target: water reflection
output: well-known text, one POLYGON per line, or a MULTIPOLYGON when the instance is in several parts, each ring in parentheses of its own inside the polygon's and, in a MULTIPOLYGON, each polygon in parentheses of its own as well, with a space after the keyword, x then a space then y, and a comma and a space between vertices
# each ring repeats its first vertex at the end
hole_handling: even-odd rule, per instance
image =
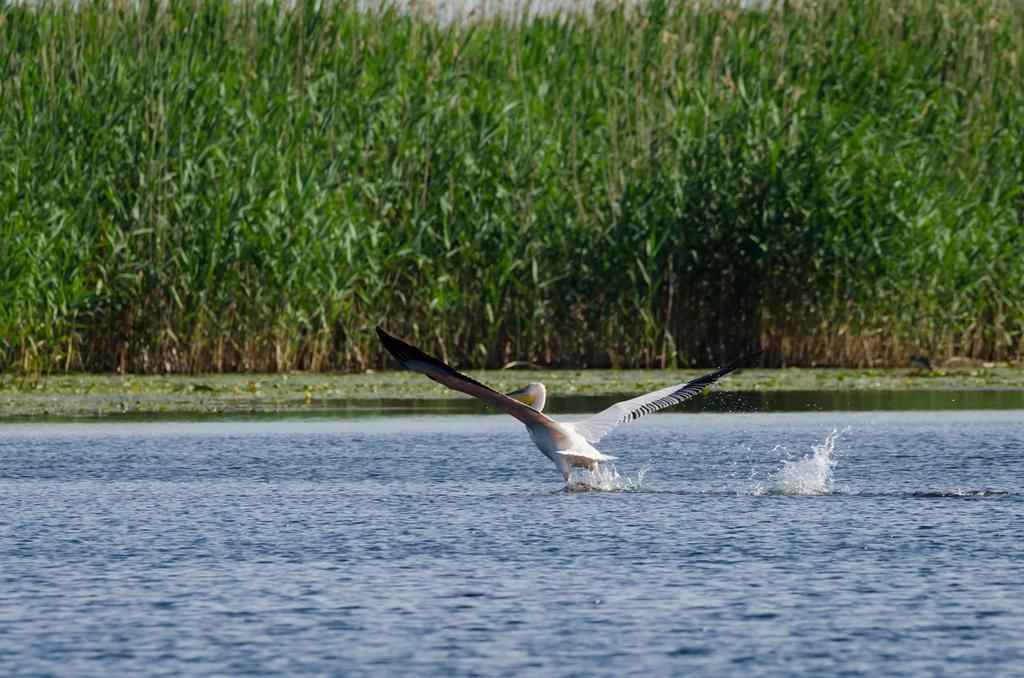
MULTIPOLYGON (((1024 409, 1024 390, 809 391, 713 391, 675 407, 670 411, 685 412, 776 412, 997 410, 1024 409)), ((101 417, 106 420, 123 421, 185 420, 192 421, 282 418, 356 418, 372 416, 471 415, 494 413, 493 409, 473 399, 454 394, 449 398, 357 398, 314 401, 308 404, 276 405, 255 404, 251 410, 207 413, 106 413, 101 417)), ((634 394, 604 395, 555 395, 550 395, 544 411, 557 418, 563 415, 592 414, 634 394)), ((13 417, 6 421, 81 421, 83 417, 13 417)))
MULTIPOLYGON (((683 412, 800 412, 807 411, 882 411, 1008 409, 1024 409, 1024 391, 1010 390, 949 390, 944 391, 714 391, 672 409, 683 412)), ((494 411, 476 400, 455 396, 449 399, 369 399, 326 401, 303 411, 318 410, 333 413, 350 413, 356 415, 368 413, 419 414, 479 414, 494 411)), ((592 414, 634 394, 602 395, 549 395, 545 412, 554 414, 592 414)))

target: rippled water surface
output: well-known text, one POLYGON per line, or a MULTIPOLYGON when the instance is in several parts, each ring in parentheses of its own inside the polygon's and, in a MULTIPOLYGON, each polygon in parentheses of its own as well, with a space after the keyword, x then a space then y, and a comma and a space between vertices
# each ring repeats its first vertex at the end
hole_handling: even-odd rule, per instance
POLYGON ((553 465, 532 446, 520 424, 504 416, 389 417, 327 421, 0 425, 0 665, 5 673, 248 673, 259 672, 504 674, 747 673, 1020 673, 1024 664, 1024 411, 848 413, 659 414, 623 428, 602 441, 601 450, 620 456, 616 470, 577 478, 568 492, 553 465))

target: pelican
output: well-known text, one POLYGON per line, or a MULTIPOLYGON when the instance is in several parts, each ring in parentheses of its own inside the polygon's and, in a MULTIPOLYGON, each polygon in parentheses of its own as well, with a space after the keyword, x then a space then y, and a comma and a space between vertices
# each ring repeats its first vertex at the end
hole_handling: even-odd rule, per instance
POLYGON ((546 387, 541 383, 533 382, 518 390, 501 394, 387 332, 378 325, 376 331, 383 346, 403 367, 418 372, 447 387, 473 396, 513 416, 525 425, 532 441, 555 465, 568 483, 572 467, 596 470, 599 462, 614 460, 618 458, 602 453, 592 445, 600 441, 614 428, 653 412, 678 404, 695 396, 727 374, 752 363, 761 355, 760 351, 736 359, 724 367, 689 381, 671 386, 620 402, 582 421, 558 423, 542 413, 546 398, 546 387))

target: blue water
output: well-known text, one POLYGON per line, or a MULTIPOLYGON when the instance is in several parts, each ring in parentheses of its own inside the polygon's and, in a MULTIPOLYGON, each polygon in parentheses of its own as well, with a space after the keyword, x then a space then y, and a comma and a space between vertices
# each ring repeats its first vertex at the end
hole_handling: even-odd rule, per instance
POLYGON ((0 426, 0 668, 3 674, 215 673, 472 674, 866 673, 1019 673, 1024 671, 1024 411, 760 414, 657 414, 614 432, 599 447, 620 457, 617 477, 575 479, 620 491, 565 491, 561 475, 531 444, 518 422, 502 416, 395 417, 306 422, 28 424, 0 426))

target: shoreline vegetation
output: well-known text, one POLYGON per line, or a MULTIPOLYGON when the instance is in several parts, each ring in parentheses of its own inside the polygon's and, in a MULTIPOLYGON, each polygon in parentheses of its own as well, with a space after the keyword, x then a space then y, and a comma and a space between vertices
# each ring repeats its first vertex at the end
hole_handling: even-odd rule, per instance
POLYGON ((582 367, 708 367, 755 344, 765 349, 765 365, 906 365, 910 354, 1012 362, 1024 356, 1024 163, 1024 8, 1014 0, 879 0, 840 2, 598 4, 583 17, 487 15, 448 23, 414 10, 362 11, 357 2, 275 3, 252 0, 171 0, 164 2, 0 2, 0 364, 7 390, 20 373, 53 385, 63 371, 104 373, 354 371, 390 366, 372 332, 376 323, 457 365, 496 368, 511 360, 582 367))
MULTIPOLYGON (((61 374, 32 385, 9 376, 0 382, 0 420, 23 417, 89 417, 126 414, 151 414, 313 413, 326 407, 385 401, 392 405, 427 400, 446 401, 454 407, 479 405, 474 400, 438 385, 411 371, 358 373, 208 374, 178 375, 105 375, 61 374)), ((729 376, 704 393, 766 392, 876 392, 1006 390, 1024 392, 1024 367, 965 365, 935 370, 802 368, 772 369, 747 369, 729 376)), ((532 381, 544 381, 553 396, 627 396, 649 391, 701 375, 699 370, 519 370, 515 371, 472 371, 472 376, 500 391, 510 391, 532 381)))

